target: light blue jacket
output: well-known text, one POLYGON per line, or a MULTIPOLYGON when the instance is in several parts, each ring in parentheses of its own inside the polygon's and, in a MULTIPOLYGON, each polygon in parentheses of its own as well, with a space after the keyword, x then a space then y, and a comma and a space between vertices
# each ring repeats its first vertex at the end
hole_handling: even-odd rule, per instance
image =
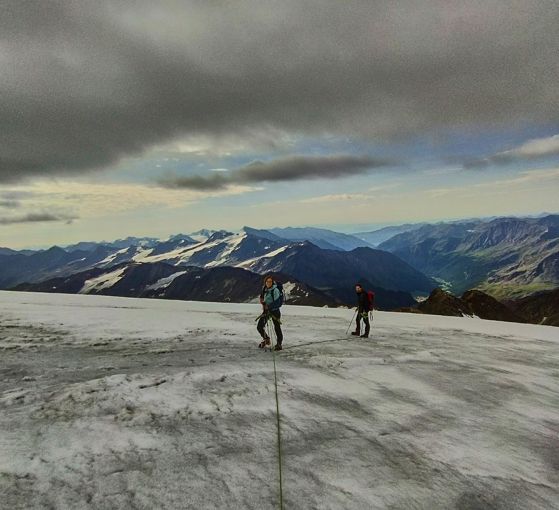
POLYGON ((273 284, 269 289, 265 286, 264 291, 263 300, 269 310, 275 310, 279 309, 280 305, 280 297, 281 297, 279 289, 277 287, 276 283, 273 284))

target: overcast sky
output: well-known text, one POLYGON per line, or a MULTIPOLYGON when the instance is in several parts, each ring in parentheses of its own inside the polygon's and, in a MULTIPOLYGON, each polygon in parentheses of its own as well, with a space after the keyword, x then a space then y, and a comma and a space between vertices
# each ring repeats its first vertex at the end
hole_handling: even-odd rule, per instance
POLYGON ((223 228, 322 225, 351 229, 351 225, 384 224, 478 216, 558 212, 559 178, 559 7, 558 1, 456 1, 226 1, 3 1, 0 9, 0 246, 19 248, 140 235, 163 237, 204 227, 223 228))

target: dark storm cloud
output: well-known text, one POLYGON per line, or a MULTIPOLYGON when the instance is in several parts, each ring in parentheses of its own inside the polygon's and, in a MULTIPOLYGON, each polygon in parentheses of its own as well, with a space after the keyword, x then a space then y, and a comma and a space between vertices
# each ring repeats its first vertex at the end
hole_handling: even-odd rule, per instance
POLYGON ((170 176, 161 178, 157 181, 160 186, 175 189, 190 189, 200 191, 207 191, 223 189, 234 182, 220 174, 215 174, 207 177, 199 176, 188 177, 170 176))
POLYGON ((72 216, 52 214, 50 213, 30 213, 21 216, 9 217, 0 217, 0 225, 6 225, 24 223, 51 222, 58 222, 63 221, 67 223, 71 223, 76 217, 72 216))
POLYGON ((19 207, 21 204, 20 202, 13 200, 0 200, 0 208, 6 208, 11 209, 19 207))
POLYGON ((0 193, 0 207, 8 209, 12 209, 21 207, 24 200, 35 197, 35 193, 27 191, 15 190, 6 190, 1 192, 0 193))
POLYGON ((251 184, 265 182, 293 181, 298 180, 324 178, 331 179, 364 173, 374 168, 388 166, 389 162, 365 156, 338 155, 334 156, 314 157, 298 156, 263 162, 257 161, 238 169, 228 172, 222 172, 205 177, 201 176, 185 177, 165 177, 158 181, 161 186, 172 188, 187 188, 201 191, 221 189, 233 184, 251 184))
POLYGON ((138 155, 154 146, 191 133, 213 137, 278 130, 305 136, 333 135, 401 138, 414 133, 440 135, 450 128, 555 121, 559 118, 559 29, 559 2, 519 0, 393 2, 321 0, 273 2, 247 1, 230 2, 120 1, 76 2, 72 0, 36 1, 4 0, 0 5, 0 182, 16 181, 29 176, 102 168, 127 155, 138 155))
POLYGON ((30 191, 16 190, 6 190, 0 192, 0 199, 2 200, 15 201, 19 201, 25 199, 36 197, 36 193, 30 191))
POLYGON ((506 151, 494 154, 485 158, 473 159, 468 160, 463 163, 464 169, 475 169, 484 168, 494 165, 505 165, 521 161, 525 161, 556 157, 559 156, 559 135, 555 135, 547 138, 529 140, 519 147, 506 151))
POLYGON ((365 156, 360 157, 345 155, 339 156, 309 157, 302 156, 292 157, 265 162, 257 161, 246 166, 236 172, 236 179, 240 182, 285 181, 297 180, 311 178, 337 178, 349 175, 363 173, 369 169, 388 165, 388 162, 365 156))

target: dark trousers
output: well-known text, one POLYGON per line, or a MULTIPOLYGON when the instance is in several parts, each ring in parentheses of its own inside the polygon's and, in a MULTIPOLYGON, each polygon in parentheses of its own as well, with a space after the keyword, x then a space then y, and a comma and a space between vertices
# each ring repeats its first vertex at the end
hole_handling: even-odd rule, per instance
POLYGON ((369 316, 368 312, 358 312, 356 318, 356 332, 359 334, 361 330, 360 326, 361 324, 361 320, 363 320, 365 326, 365 330, 364 334, 369 336, 370 328, 369 316))
POLYGON ((278 310, 274 310, 263 313, 259 320, 257 326, 257 330, 263 339, 269 338, 265 330, 266 325, 269 320, 273 322, 275 332, 277 340, 277 344, 281 345, 283 340, 283 335, 280 322, 281 316, 281 312, 278 310))

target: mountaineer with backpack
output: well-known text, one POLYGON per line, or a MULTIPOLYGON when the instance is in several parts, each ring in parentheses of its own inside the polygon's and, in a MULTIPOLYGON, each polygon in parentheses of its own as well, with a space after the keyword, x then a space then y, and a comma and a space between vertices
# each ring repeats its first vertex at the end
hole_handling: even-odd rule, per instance
POLYGON ((263 307, 263 313, 258 319, 257 329, 262 338, 259 348, 264 348, 271 344, 270 338, 266 332, 265 327, 268 321, 272 319, 276 336, 276 343, 274 350, 278 351, 282 350, 283 334, 281 328, 281 315, 280 308, 283 304, 284 296, 282 284, 273 280, 272 276, 265 277, 265 284, 260 295, 260 302, 263 307))
POLYGON ((366 292, 360 283, 357 283, 355 287, 358 303, 358 307, 356 317, 356 330, 350 333, 353 335, 362 337, 360 338, 368 338, 370 330, 369 312, 373 310, 374 304, 374 292, 370 291, 366 292), (365 330, 364 334, 360 334, 361 328, 360 329, 362 319, 365 326, 365 330))

